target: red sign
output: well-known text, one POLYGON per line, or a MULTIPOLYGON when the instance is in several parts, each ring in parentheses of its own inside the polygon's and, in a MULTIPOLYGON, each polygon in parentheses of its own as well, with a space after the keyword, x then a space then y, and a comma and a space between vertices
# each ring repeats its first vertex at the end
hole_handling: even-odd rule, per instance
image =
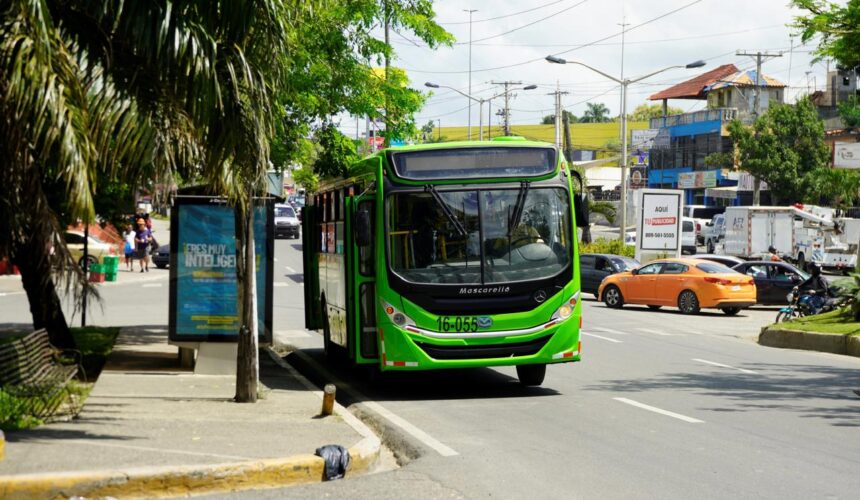
POLYGON ((646 218, 645 223, 649 225, 659 226, 660 225, 672 225, 676 224, 676 217, 660 217, 658 218, 646 218))

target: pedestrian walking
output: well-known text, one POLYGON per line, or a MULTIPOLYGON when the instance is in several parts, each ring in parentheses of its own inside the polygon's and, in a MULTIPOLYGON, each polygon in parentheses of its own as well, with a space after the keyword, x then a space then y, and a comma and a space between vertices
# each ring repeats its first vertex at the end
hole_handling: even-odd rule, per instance
POLYGON ((152 237, 151 230, 147 228, 144 219, 137 219, 137 228, 135 232, 135 257, 140 261, 141 273, 149 271, 149 248, 152 237))
POLYGON ((126 230, 124 234, 124 253, 126 266, 128 271, 133 271, 133 267, 135 246, 135 232, 131 224, 126 226, 126 230))

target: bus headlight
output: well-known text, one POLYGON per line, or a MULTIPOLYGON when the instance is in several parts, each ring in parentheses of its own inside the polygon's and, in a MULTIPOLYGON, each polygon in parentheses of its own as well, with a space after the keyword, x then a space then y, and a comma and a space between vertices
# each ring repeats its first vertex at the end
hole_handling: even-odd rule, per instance
POLYGON ((562 304, 556 311, 553 315, 551 319, 558 320, 564 320, 571 316, 578 302, 578 300, 581 292, 577 292, 562 304))
POLYGON ((565 304, 558 309, 558 317, 561 319, 565 319, 570 316, 572 312, 572 308, 569 305, 565 304))
POLYGON ((393 306, 383 301, 382 303, 383 309, 386 314, 392 322, 399 327, 403 327, 409 325, 415 325, 415 322, 410 318, 401 312, 393 306))

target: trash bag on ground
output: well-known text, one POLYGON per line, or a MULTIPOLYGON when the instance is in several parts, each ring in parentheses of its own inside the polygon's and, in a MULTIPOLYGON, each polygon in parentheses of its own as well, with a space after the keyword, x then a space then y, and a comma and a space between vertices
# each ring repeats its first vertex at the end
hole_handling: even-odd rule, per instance
POLYGON ((325 480, 331 480, 343 478, 349 466, 350 459, 348 450, 342 446, 338 445, 326 445, 316 449, 315 454, 323 459, 325 463, 325 470, 324 472, 325 480))

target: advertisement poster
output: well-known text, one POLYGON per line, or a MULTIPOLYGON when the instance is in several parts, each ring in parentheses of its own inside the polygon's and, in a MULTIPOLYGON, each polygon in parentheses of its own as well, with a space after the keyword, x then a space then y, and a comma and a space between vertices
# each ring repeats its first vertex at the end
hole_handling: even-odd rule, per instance
POLYGON ((678 189, 704 188, 709 188, 716 187, 717 183, 717 171, 713 170, 711 171, 703 171, 679 173, 678 176, 678 189))
MULTIPOLYGON (((176 199, 172 219, 175 224, 171 234, 171 278, 170 339, 180 341, 237 341, 240 323, 238 316, 238 294, 236 272, 236 245, 233 209, 218 199, 176 199)), ((270 230, 270 205, 256 207, 254 221, 258 325, 258 331, 261 343, 271 342, 272 296, 271 241, 270 230)))
POLYGON ((648 184, 647 167, 643 166, 635 166, 630 168, 629 183, 629 187, 634 190, 639 189, 646 188, 648 184))
POLYGON ((639 191, 640 200, 640 212, 637 223, 636 258, 643 263, 657 258, 674 257, 680 257, 680 239, 682 200, 683 192, 675 190, 644 189, 639 191))
POLYGON ((860 142, 855 142, 851 143, 847 142, 834 142, 834 167, 838 168, 853 169, 860 169, 860 142))

